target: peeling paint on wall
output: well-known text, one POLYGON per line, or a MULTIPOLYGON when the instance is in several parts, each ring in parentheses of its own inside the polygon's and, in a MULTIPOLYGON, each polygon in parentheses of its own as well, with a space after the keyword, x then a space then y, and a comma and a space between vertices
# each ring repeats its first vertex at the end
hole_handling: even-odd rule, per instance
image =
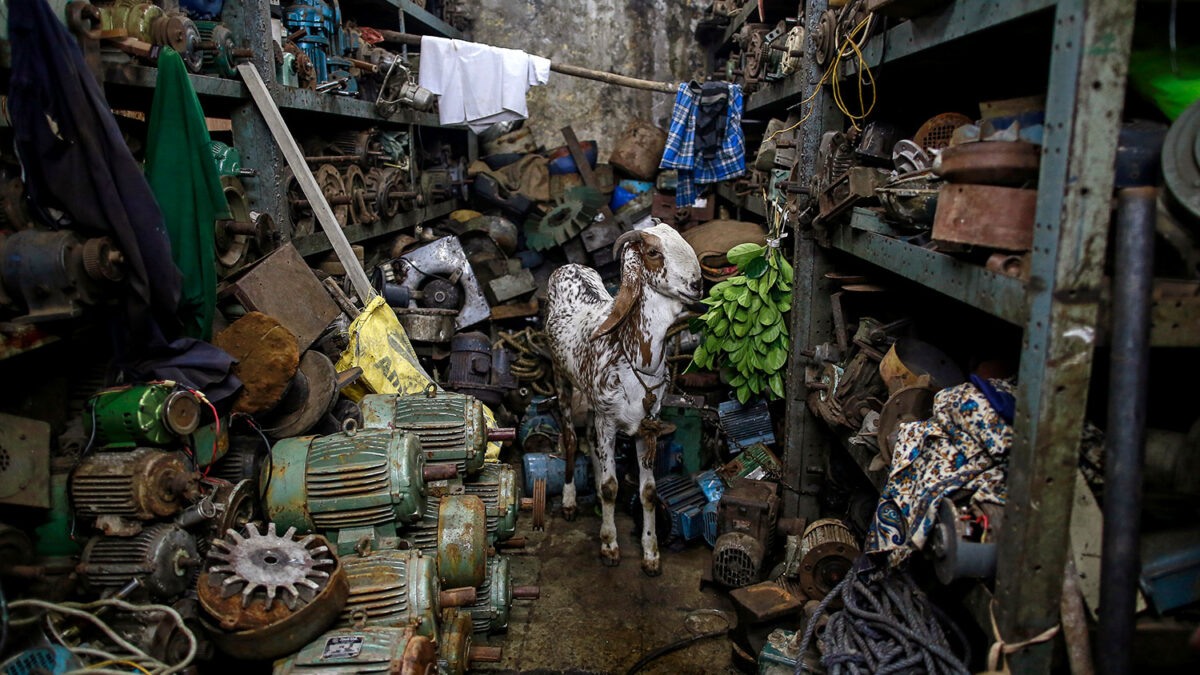
MULTIPOLYGON (((458 0, 473 22, 468 39, 501 47, 519 49, 565 63, 651 80, 677 82, 691 79, 703 70, 703 54, 692 39, 696 24, 702 13, 702 0, 458 0)), ((644 118, 666 129, 674 100, 672 95, 619 87, 553 72, 548 85, 531 89, 528 96, 530 120, 527 124, 538 143, 549 148, 563 144, 560 129, 570 123, 581 140, 598 140, 602 161, 609 155, 613 142, 631 119, 644 118)))

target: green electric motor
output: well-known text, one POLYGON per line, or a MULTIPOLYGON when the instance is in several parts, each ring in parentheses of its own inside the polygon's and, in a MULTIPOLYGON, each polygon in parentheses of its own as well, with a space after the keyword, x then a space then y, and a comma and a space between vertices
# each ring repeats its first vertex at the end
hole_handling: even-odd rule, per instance
POLYGON ((439 608, 439 587, 435 574, 435 559, 418 550, 384 550, 344 556, 342 560, 349 586, 349 594, 338 625, 345 627, 361 626, 398 627, 415 626, 418 634, 432 638, 436 637, 439 608))
POLYGON ((441 587, 447 589, 480 586, 486 578, 488 550, 485 509, 481 499, 471 495, 447 495, 441 497, 431 496, 427 501, 422 519, 406 528, 401 535, 412 547, 437 560, 437 572, 441 587))
POLYGON ((84 432, 91 438, 94 432, 93 447, 109 449, 133 448, 140 446, 160 446, 178 443, 182 438, 194 432, 200 424, 203 404, 195 394, 170 384, 159 384, 139 385, 100 392, 89 399, 84 411, 84 432))
POLYGON ((337 541, 339 554, 350 553, 363 538, 375 540, 396 536, 397 524, 419 522, 426 510, 425 460, 420 441, 415 434, 389 430, 356 430, 351 424, 345 431, 323 437, 307 436, 280 440, 272 450, 270 463, 261 475, 260 486, 268 519, 283 529, 294 527, 300 532, 318 531, 337 541))
POLYGON ((442 612, 438 641, 438 672, 443 675, 464 675, 470 668, 471 662, 476 650, 473 649, 473 632, 470 613, 455 609, 447 609, 442 612))
POLYGON ((410 628, 393 628, 362 626, 353 628, 338 628, 327 632, 295 654, 275 662, 272 675, 318 674, 323 675, 357 675, 365 673, 387 673, 395 675, 422 675, 437 672, 437 650, 429 637, 417 634, 410 628))
POLYGON ((511 581, 509 559, 505 556, 494 556, 488 563, 488 574, 483 584, 476 589, 476 602, 466 608, 471 615, 474 632, 483 634, 506 630, 508 626, 509 614, 513 599, 513 587, 511 581))
POLYGON ((489 543, 494 544, 499 541, 505 541, 513 537, 515 533, 518 511, 518 501, 516 475, 512 465, 491 462, 485 463, 474 481, 464 483, 464 494, 479 496, 485 506, 487 529, 489 543))
POLYGON ((437 391, 431 388, 428 392, 419 394, 379 395, 366 395, 360 404, 365 428, 395 429, 413 432, 420 436, 422 447, 429 463, 454 462, 460 477, 478 472, 484 463, 486 448, 489 440, 503 440, 512 435, 512 430, 489 430, 483 406, 476 398, 457 393, 437 391))

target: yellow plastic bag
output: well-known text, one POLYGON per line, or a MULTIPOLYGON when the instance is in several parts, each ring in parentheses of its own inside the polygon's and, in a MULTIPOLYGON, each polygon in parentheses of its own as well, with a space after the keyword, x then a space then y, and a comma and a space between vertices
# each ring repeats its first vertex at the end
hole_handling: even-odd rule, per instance
MULTIPOLYGON (((342 390, 342 394, 357 402, 369 394, 420 394, 435 382, 423 369, 407 335, 390 306, 379 296, 369 302, 364 311, 349 325, 349 345, 342 353, 336 365, 338 372, 361 367, 364 374, 358 381, 342 390)), ((492 442, 487 446, 486 461, 498 461, 501 444, 492 442)), ((495 415, 485 405, 484 410, 489 426, 495 426, 495 415)))

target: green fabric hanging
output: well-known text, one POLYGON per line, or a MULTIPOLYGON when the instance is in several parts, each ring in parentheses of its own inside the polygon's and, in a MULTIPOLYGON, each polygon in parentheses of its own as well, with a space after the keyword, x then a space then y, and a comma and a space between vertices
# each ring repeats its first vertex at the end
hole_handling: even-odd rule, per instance
POLYGON ((172 48, 164 47, 158 60, 158 74, 149 124, 145 169, 148 181, 160 205, 172 246, 173 258, 183 275, 182 294, 179 306, 180 319, 188 336, 206 340, 210 339, 216 300, 216 280, 214 228, 217 219, 230 217, 210 146, 211 142, 203 111, 188 77, 182 58, 172 48))

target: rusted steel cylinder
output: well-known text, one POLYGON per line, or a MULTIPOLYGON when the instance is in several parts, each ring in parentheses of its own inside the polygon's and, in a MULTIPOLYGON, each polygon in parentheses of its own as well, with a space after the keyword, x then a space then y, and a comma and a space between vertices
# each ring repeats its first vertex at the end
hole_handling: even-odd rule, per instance
POLYGON ((472 663, 491 663, 500 662, 502 655, 502 649, 498 647, 478 645, 473 645, 469 651, 469 661, 472 663))
POLYGON ((423 478, 427 481, 452 479, 458 476, 457 466, 452 463, 445 463, 443 464, 426 464, 423 470, 423 478))
POLYGON ((496 428, 488 430, 488 441, 511 441, 516 439, 516 428, 510 427, 504 428, 496 428))
POLYGON ((540 598, 540 586, 525 585, 523 586, 517 586, 513 587, 513 599, 527 599, 534 600, 540 598))
POLYGON ((476 601, 476 589, 472 587, 462 587, 439 591, 439 602, 441 607, 460 607, 472 604, 476 601))

